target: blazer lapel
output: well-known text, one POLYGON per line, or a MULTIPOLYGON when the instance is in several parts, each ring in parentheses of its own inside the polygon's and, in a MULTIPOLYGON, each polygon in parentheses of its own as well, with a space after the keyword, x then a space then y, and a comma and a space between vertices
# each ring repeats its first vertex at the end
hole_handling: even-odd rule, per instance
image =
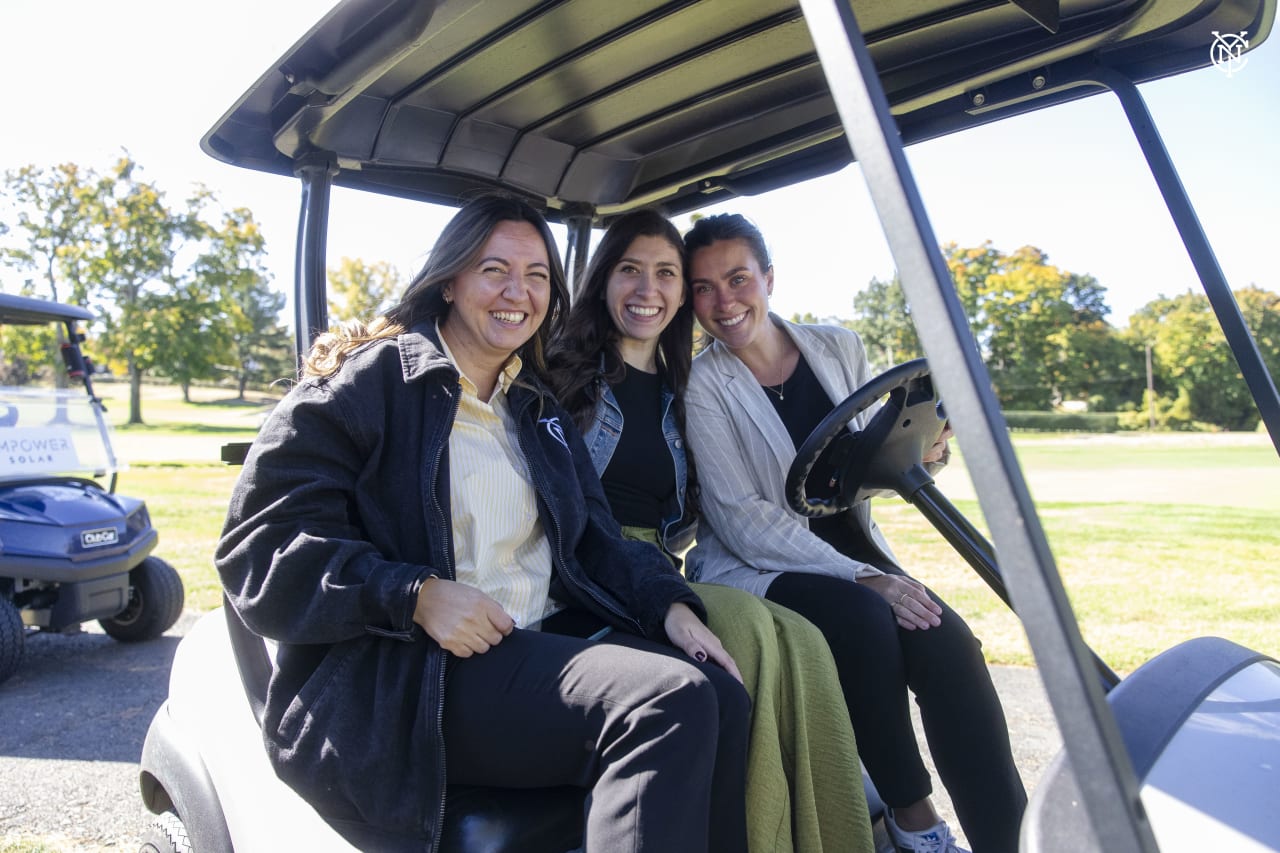
MULTIPOLYGON (((746 366, 718 342, 713 345, 717 366, 722 376, 727 393, 740 404, 752 426, 758 431, 773 454, 778 474, 775 493, 780 496, 783 491, 783 481, 795 455, 796 447, 762 388, 746 366)), ((747 460, 759 465, 763 460, 747 460)))

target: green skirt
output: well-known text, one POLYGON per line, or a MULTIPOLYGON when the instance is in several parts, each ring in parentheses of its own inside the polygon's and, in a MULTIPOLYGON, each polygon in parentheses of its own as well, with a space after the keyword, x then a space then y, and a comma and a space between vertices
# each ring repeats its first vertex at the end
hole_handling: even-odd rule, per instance
MULTIPOLYGON (((744 591, 723 585, 692 583, 708 612, 708 624, 737 664, 753 702, 748 761, 747 800, 749 853, 873 853, 873 842, 856 742, 833 658, 823 636, 808 620, 785 608, 744 591)), ((626 537, 658 544, 657 531, 647 528, 623 527, 626 537)))

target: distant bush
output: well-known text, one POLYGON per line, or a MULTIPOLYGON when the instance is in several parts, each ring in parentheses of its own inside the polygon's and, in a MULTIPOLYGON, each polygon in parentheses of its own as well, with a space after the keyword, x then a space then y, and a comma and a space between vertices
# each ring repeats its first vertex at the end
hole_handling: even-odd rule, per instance
POLYGON ((1032 411, 1004 411, 1005 420, 1011 430, 1047 431, 1052 432, 1079 432, 1110 433, 1120 430, 1119 415, 1115 413, 1079 413, 1032 411))

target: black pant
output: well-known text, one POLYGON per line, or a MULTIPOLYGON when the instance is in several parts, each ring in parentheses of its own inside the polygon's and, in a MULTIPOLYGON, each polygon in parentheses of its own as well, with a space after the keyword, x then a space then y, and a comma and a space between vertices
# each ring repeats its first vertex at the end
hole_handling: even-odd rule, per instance
POLYGON ((1012 757, 1006 720, 977 640, 962 619, 930 591, 943 610, 939 627, 912 631, 899 628, 888 603, 870 587, 825 575, 790 572, 777 577, 771 584, 765 597, 805 616, 825 634, 834 656, 862 759, 883 800, 891 807, 905 807, 929 795, 933 789, 911 726, 907 691, 915 694, 929 748, 967 838, 976 853, 1017 850, 1019 826, 1027 797, 1012 757))
POLYGON ((584 844, 585 851, 672 851, 742 853, 746 850, 745 774, 750 702, 745 689, 715 664, 698 664, 677 649, 616 631, 595 642, 572 636, 518 629, 485 654, 451 660, 445 695, 444 729, 448 784, 526 788, 570 785, 587 789, 584 844))

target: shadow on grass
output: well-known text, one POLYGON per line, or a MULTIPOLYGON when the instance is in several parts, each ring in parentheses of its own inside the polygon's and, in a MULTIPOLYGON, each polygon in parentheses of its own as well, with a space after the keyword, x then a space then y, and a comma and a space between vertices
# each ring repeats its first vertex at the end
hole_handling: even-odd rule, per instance
POLYGON ((230 425, 217 425, 172 421, 137 424, 121 424, 113 427, 113 431, 128 433, 141 433, 152 432, 175 433, 191 435, 240 435, 251 434, 255 431, 242 426, 230 425))
POLYGON ((184 404, 199 408, 259 408, 273 405, 279 402, 279 398, 265 397, 239 399, 234 397, 217 400, 201 401, 184 401, 184 404))

